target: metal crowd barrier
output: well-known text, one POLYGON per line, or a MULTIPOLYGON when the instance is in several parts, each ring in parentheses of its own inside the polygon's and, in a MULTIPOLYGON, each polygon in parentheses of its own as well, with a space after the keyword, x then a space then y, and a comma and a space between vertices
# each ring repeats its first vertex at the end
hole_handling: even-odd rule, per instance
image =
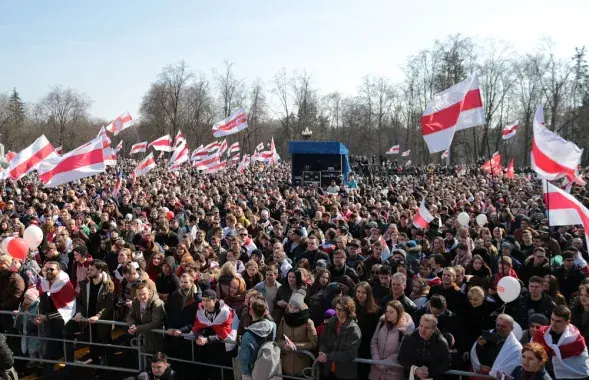
MULTIPOLYGON (((92 329, 89 329, 89 341, 85 341, 74 339, 53 338, 39 335, 42 329, 38 329, 38 335, 32 339, 63 342, 64 348, 64 360, 58 360, 39 358, 32 358, 13 354, 14 360, 32 361, 62 365, 123 372, 137 374, 147 367, 147 358, 153 355, 143 351, 143 339, 136 337, 132 339, 130 346, 92 342, 92 329), (74 360, 68 361, 66 357, 66 347, 68 343, 116 348, 136 351, 138 362, 137 368, 132 368, 81 363, 74 360)), ((304 369, 303 377, 292 376, 281 374, 276 377, 287 379, 306 380, 320 379, 321 372, 317 367, 322 364, 316 362, 316 355, 306 350, 288 351, 307 356, 311 359, 312 366, 304 369)), ((195 345, 191 344, 191 360, 182 359, 168 356, 169 361, 195 365, 199 365, 219 369, 221 373, 220 380, 225 380, 225 370, 233 372, 233 367, 219 365, 217 364, 197 362, 195 355, 195 345)), ((400 365, 391 361, 356 358, 354 362, 363 364, 388 366, 393 367, 404 368, 400 365)), ((490 379, 495 379, 492 376, 457 370, 449 370, 445 374, 458 376, 461 380, 463 376, 490 379)), ((125 327, 129 327, 129 323, 109 320, 97 320, 96 323, 125 327)), ((21 315, 35 318, 36 314, 21 312, 0 311, 0 315, 7 315, 14 316, 21 315)), ((153 329, 149 331, 168 336, 166 329, 153 329)), ((19 334, 5 333, 4 336, 21 338, 26 335, 19 334)), ((192 334, 182 334, 177 338, 187 338, 192 334)), ((239 344, 234 341, 219 341, 222 343, 239 344)), ((88 322, 87 318, 80 318, 80 322, 88 322)))

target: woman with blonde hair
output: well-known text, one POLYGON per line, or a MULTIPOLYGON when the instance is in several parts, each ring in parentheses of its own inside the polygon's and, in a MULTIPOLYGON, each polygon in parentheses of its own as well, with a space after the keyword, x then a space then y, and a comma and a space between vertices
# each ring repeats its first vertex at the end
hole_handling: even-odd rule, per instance
POLYGON ((236 266, 234 262, 226 262, 221 268, 218 275, 217 280, 216 287, 216 291, 218 298, 223 299, 229 294, 229 289, 232 279, 239 276, 236 270, 236 266))

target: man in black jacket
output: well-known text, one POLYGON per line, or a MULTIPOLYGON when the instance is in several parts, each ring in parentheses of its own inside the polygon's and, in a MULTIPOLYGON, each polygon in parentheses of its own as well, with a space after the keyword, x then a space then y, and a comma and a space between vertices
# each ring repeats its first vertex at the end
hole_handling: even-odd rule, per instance
POLYGON ((173 380, 177 379, 176 374, 172 369, 167 357, 165 353, 159 352, 155 352, 152 357, 151 364, 151 368, 148 370, 139 374, 136 380, 173 380))
POLYGON ((575 263, 575 259, 577 255, 577 251, 572 247, 563 253, 563 266, 556 269, 554 273, 559 283, 561 292, 567 301, 569 301, 571 294, 577 291, 578 287, 584 279, 585 276, 579 267, 575 263))
MULTIPOLYGON (((115 293, 115 286, 108 274, 108 267, 106 263, 100 260, 93 260, 88 267, 88 279, 80 282, 80 293, 77 300, 77 313, 74 317, 74 321, 80 322, 81 318, 87 318, 92 332, 93 341, 99 343, 106 344, 110 344, 112 341, 111 335, 112 325, 108 324, 95 324, 99 320, 113 320, 114 315, 115 293)), ((99 364, 106 365, 108 352, 103 346, 90 345, 89 348, 93 364, 99 364), (102 356, 104 362, 100 361, 102 356)))
POLYGON ((333 265, 329 267, 332 282, 338 282, 339 278, 345 275, 351 278, 355 282, 353 283, 358 283, 358 276, 355 270, 347 266, 346 261, 346 255, 345 251, 338 249, 333 254, 333 265))
POLYGON ((531 314, 541 314, 550 319, 553 309, 556 306, 551 297, 543 292, 543 281, 542 277, 536 276, 532 276, 529 281, 528 286, 528 292, 523 292, 514 302, 507 304, 507 313, 513 317, 519 324, 523 330, 529 329, 529 318, 531 314))
MULTIPOLYGON (((180 287, 169 296, 166 304, 168 335, 165 340, 166 352, 173 357, 188 360, 192 360, 191 355, 191 349, 192 341, 184 339, 180 335, 190 333, 193 325, 198 306, 202 300, 202 291, 194 282, 193 274, 185 272, 180 278, 180 287)), ((187 375, 190 367, 178 362, 177 370, 180 378, 185 374, 187 375)))
POLYGON ((386 307, 389 302, 395 300, 399 301, 403 305, 404 311, 413 316, 417 309, 417 308, 413 301, 406 296, 405 293, 406 284, 407 282, 406 275, 402 273, 394 273, 391 279, 391 294, 381 299, 380 306, 382 310, 386 310, 386 307))
POLYGON ((400 347, 398 355, 398 360, 404 369, 404 377, 409 378, 412 370, 415 377, 422 380, 430 378, 435 380, 442 379, 444 374, 450 368, 450 351, 447 342, 437 328, 437 318, 431 314, 426 314, 421 317, 418 329, 404 338, 400 347))
POLYGON ((307 251, 302 254, 300 258, 306 258, 309 262, 310 268, 314 271, 317 260, 322 259, 329 263, 330 263, 329 255, 326 253, 318 249, 318 241, 316 237, 309 237, 307 241, 307 251))

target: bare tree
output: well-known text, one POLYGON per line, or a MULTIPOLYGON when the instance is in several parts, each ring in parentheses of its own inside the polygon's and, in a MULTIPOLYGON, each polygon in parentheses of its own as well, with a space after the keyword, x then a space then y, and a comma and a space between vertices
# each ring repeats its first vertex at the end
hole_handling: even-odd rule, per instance
POLYGON ((261 79, 258 78, 251 84, 248 97, 249 99, 248 127, 245 131, 244 137, 242 145, 249 151, 253 150, 253 148, 258 142, 260 131, 263 121, 266 117, 266 97, 261 79))
POLYGON ((92 103, 90 99, 85 95, 71 88, 63 88, 59 86, 54 86, 48 94, 43 97, 40 104, 48 124, 53 129, 57 136, 58 145, 69 146, 69 142, 74 140, 75 134, 80 132, 75 130, 79 128, 81 123, 87 122, 89 115, 89 109, 92 103))
POLYGON ((222 104, 222 114, 223 118, 228 117, 234 107, 241 107, 244 95, 244 90, 243 81, 236 79, 233 70, 233 64, 225 60, 224 63, 224 71, 219 73, 215 69, 214 72, 215 78, 220 96, 220 100, 222 104))

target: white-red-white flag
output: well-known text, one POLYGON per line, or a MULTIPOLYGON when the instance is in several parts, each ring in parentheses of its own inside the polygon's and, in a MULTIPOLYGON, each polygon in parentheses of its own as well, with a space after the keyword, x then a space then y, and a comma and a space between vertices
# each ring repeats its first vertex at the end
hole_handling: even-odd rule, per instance
POLYGON ((169 152, 173 150, 172 145, 172 140, 169 134, 164 136, 163 136, 151 142, 148 146, 148 148, 151 147, 156 151, 169 152))
POLYGON ((239 165, 238 166, 238 172, 243 174, 248 167, 249 167, 251 162, 250 158, 251 158, 249 154, 245 154, 242 159, 239 165))
POLYGON ((229 161, 232 163, 239 163, 241 159, 240 154, 241 153, 238 153, 234 155, 229 161))
POLYGON ((214 165, 220 162, 220 155, 217 153, 214 154, 204 159, 197 161, 194 162, 193 166, 200 170, 203 170, 212 165, 214 165))
POLYGON ((262 151, 264 148, 264 143, 262 142, 258 144, 255 149, 258 151, 262 151))
POLYGON ((401 156, 404 157, 408 157, 410 155, 411 151, 412 150, 409 150, 402 152, 401 156))
POLYGON ((186 143, 186 140, 183 135, 181 131, 179 130, 176 135, 174 142, 174 148, 177 148, 182 142, 186 143))
POLYGON ((123 140, 121 140, 117 145, 115 148, 115 153, 117 153, 122 149, 123 145, 123 140))
POLYGON ((544 199, 547 206, 550 226, 566 226, 583 225, 586 235, 587 243, 589 243, 589 210, 579 201, 572 195, 568 193, 549 182, 543 179, 544 199))
POLYGON ((219 154, 221 155, 226 152, 228 148, 228 144, 226 139, 224 140, 223 140, 219 148, 219 154))
POLYGON ((185 142, 181 142, 179 146, 175 149, 170 160, 168 164, 169 171, 174 171, 179 169, 182 164, 188 161, 189 155, 189 151, 187 146, 185 142))
POLYGON ((63 150, 62 146, 58 146, 60 147, 55 148, 55 152, 59 155, 62 155, 63 154, 63 150))
POLYGON ((514 161, 513 157, 507 167, 506 172, 506 177, 512 180, 515 178, 514 161))
POLYGON ((217 163, 210 165, 205 168, 204 169, 204 173, 208 174, 212 174, 224 169, 227 165, 227 161, 218 161, 217 163))
POLYGON ((585 185, 585 182, 575 171, 581 161, 583 150, 573 143, 564 139, 544 126, 543 108, 539 106, 536 111, 533 126, 534 134, 531 155, 531 165, 538 175, 547 180, 555 180, 564 177, 581 185, 585 185))
POLYGON ((102 138, 103 145, 103 149, 104 161, 107 166, 116 166, 116 161, 117 159, 115 150, 111 146, 111 139, 110 139, 104 126, 99 132, 98 136, 102 138))
POLYGON ((131 116, 128 112, 126 112, 119 116, 109 124, 106 128, 107 131, 115 135, 115 136, 122 131, 132 126, 133 124, 133 120, 131 116))
POLYGON ((146 142, 142 142, 134 144, 133 145, 129 154, 134 154, 142 152, 146 152, 148 143, 146 142))
POLYGON ((152 152, 143 159, 136 167, 133 171, 133 178, 134 178, 145 175, 154 168, 156 167, 156 163, 154 158, 153 156, 153 152, 152 152))
POLYGON ((238 132, 248 127, 246 111, 245 113, 245 108, 241 108, 241 109, 234 113, 228 117, 214 124, 212 128, 213 135, 218 138, 218 137, 227 136, 238 132))
POLYGON ((72 284, 68 275, 65 271, 60 271, 52 283, 51 283, 46 279, 41 280, 41 289, 43 293, 48 293, 57 311, 56 313, 51 313, 47 316, 49 320, 61 317, 66 325, 76 313, 76 293, 73 284, 72 284))
POLYGON ((5 158, 8 163, 10 163, 13 158, 17 155, 17 153, 12 151, 7 151, 9 152, 5 154, 5 158))
POLYGON ((42 135, 36 139, 33 143, 13 157, 9 164, 8 173, 9 178, 17 180, 39 167, 42 161, 51 157, 58 156, 52 145, 44 135, 42 135))
POLYGON ((400 150, 400 145, 394 145, 385 153, 388 155, 395 154, 399 154, 400 150))
POLYGON ((515 121, 515 122, 505 126, 502 131, 502 139, 505 140, 509 139, 515 136, 517 131, 519 127, 519 121, 515 121))
POLYGON ((434 220, 433 216, 425 206, 425 200, 423 199, 417 212, 413 218, 413 225, 419 228, 425 229, 428 228, 430 222, 434 220))
POLYGON ((46 159, 39 165, 38 172, 39 177, 46 187, 54 187, 83 178, 95 175, 105 171, 106 165, 104 156, 103 139, 101 134, 94 139, 87 143, 61 156, 54 156, 46 159))
POLYGON ((457 131, 485 124, 485 119, 479 85, 477 77, 473 75, 468 77, 463 81, 435 95, 428 105, 421 119, 422 133, 430 153, 440 152, 449 149, 455 133, 457 131))
POLYGON ((235 142, 229 147, 228 154, 233 154, 239 152, 240 150, 239 142, 235 142))
POLYGON ((442 153, 441 158, 444 159, 446 158, 449 157, 449 150, 446 150, 442 153))

